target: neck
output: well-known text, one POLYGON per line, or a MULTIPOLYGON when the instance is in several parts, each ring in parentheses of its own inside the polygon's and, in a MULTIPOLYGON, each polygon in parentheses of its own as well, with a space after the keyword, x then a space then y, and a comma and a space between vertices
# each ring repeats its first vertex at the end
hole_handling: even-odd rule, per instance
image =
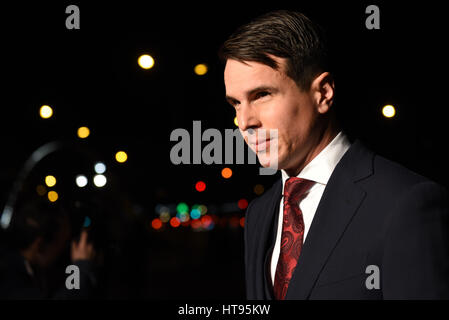
POLYGON ((301 162, 292 168, 285 169, 286 173, 290 176, 297 176, 304 168, 308 164, 334 139, 340 130, 339 126, 335 122, 331 121, 326 125, 325 125, 323 130, 320 130, 316 136, 311 148, 301 162))

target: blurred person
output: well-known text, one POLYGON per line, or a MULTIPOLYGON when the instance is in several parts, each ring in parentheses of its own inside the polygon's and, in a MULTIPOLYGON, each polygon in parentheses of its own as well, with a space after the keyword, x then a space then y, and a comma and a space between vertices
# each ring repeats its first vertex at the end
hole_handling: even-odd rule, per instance
POLYGON ((220 50, 220 56, 225 63, 224 78, 227 100, 235 109, 240 131, 246 142, 256 153, 263 168, 273 166, 273 154, 277 154, 277 167, 281 172, 281 176, 268 191, 251 202, 246 211, 244 236, 245 252, 246 290, 249 299, 449 299, 449 219, 447 190, 438 184, 374 153, 359 140, 351 141, 337 121, 334 104, 335 85, 329 64, 328 51, 323 30, 301 13, 282 10, 268 13, 241 27, 230 36, 220 50), (276 129, 278 134, 272 136, 266 131, 272 129, 276 129))
MULTIPOLYGON (((86 230, 82 231, 79 237, 79 241, 74 240, 70 242, 72 232, 68 214, 60 208, 41 205, 26 205, 15 212, 12 219, 11 224, 6 233, 7 242, 2 249, 0 255, 0 299, 85 299, 93 296, 96 284, 95 270, 92 261, 95 255, 95 250, 92 244, 88 242, 88 235, 86 230), (54 293, 48 287, 49 280, 47 272, 55 262, 71 244, 70 251, 71 263, 79 268, 80 274, 80 288, 68 290, 63 282, 54 293)), ((65 278, 70 274, 65 274, 61 276, 65 278)))

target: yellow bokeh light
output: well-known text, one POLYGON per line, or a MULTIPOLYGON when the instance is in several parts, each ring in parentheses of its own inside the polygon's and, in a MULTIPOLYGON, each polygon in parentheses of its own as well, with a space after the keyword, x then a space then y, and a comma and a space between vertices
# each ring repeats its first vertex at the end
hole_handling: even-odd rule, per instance
POLYGON ((54 176, 50 175, 49 175, 45 177, 45 182, 48 187, 54 187, 52 186, 56 185, 56 178, 54 176))
POLYGON ((77 133, 78 137, 82 139, 87 138, 90 134, 90 129, 87 127, 80 127, 77 131, 77 133))
POLYGON ((127 152, 121 151, 120 151, 116 153, 115 158, 117 162, 122 163, 126 162, 128 157, 126 153, 127 152))
POLYGON ((208 69, 207 65, 203 64, 199 64, 194 67, 194 71, 196 74, 201 76, 206 74, 208 70, 208 69))
POLYGON ((149 69, 153 67, 154 65, 154 58, 147 54, 143 54, 145 55, 141 55, 138 59, 138 63, 141 68, 145 69, 149 69))
POLYGON ((46 105, 42 105, 39 112, 41 117, 41 118, 46 119, 50 118, 53 114, 53 110, 50 106, 46 105))
POLYGON ((54 202, 58 200, 58 196, 59 197, 57 192, 55 191, 49 191, 48 193, 48 197, 49 201, 54 202))
POLYGON ((236 116, 234 119, 234 123, 238 128, 238 120, 236 116))
POLYGON ((395 108, 391 105, 385 105, 382 110, 382 115, 383 113, 384 117, 390 118, 394 117, 396 113, 395 108))

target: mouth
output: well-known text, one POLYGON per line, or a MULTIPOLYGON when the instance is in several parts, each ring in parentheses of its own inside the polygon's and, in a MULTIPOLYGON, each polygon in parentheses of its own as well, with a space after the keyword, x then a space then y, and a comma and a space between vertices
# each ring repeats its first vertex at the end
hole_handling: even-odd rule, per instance
POLYGON ((250 142, 249 144, 252 149, 257 153, 258 152, 262 152, 266 151, 270 144, 271 139, 267 139, 263 141, 258 141, 254 143, 250 142))

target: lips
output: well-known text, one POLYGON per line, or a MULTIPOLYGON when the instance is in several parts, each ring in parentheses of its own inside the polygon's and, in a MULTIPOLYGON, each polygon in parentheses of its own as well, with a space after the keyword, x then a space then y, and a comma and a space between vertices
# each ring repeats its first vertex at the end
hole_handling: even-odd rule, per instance
POLYGON ((251 147, 256 151, 254 152, 262 152, 266 150, 270 145, 270 140, 272 139, 266 139, 268 140, 261 141, 254 143, 249 143, 251 147))

